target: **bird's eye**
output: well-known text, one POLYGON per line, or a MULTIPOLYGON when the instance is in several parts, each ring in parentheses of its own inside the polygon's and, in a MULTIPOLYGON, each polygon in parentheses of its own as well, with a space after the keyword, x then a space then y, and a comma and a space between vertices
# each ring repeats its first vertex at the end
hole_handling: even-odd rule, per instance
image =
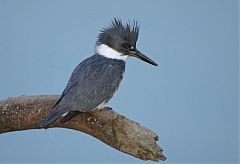
POLYGON ((135 50, 135 46, 131 46, 127 43, 124 43, 123 46, 126 50, 130 50, 128 49, 132 50, 135 50))

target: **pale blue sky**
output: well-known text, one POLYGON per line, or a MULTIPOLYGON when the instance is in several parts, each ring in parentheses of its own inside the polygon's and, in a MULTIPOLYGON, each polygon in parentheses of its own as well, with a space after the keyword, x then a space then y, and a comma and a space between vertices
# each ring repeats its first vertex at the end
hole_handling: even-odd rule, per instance
MULTIPOLYGON (((141 22, 140 36, 137 44, 139 49, 159 63, 160 67, 154 67, 134 58, 128 59, 125 75, 118 92, 109 104, 114 110, 130 118, 151 129, 159 135, 160 139, 159 143, 168 159, 165 163, 220 163, 237 163, 238 157, 239 136, 238 71, 238 0, 182 0, 116 1, 104 0, 100 1, 56 0, 43 0, 39 1, 27 0, 0 0, 0 100, 11 96, 30 95, 61 94, 73 69, 80 61, 93 54, 95 41, 100 29, 107 26, 113 17, 119 17, 125 21, 136 19, 141 22)), ((124 163, 154 163, 152 162, 144 162, 122 153, 85 134, 76 131, 63 129, 51 129, 47 130, 34 130, 10 133, 0 135, 0 163, 8 162, 39 163, 48 162, 79 163, 83 162, 124 163)))

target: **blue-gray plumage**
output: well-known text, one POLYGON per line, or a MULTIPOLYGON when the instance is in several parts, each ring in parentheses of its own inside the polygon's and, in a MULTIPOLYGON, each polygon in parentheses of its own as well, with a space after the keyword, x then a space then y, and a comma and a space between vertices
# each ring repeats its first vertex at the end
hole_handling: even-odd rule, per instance
POLYGON ((75 116, 75 112, 87 112, 97 108, 101 109, 106 106, 104 105, 111 99, 118 88, 123 76, 125 69, 125 61, 128 56, 133 56, 141 59, 153 65, 157 65, 154 61, 149 58, 136 49, 136 44, 138 36, 138 32, 139 28, 135 21, 132 28, 131 28, 130 24, 123 25, 121 20, 115 19, 114 20, 109 28, 103 29, 98 38, 96 45, 96 54, 88 58, 83 61, 76 67, 71 76, 66 87, 63 92, 60 98, 53 108, 54 108, 52 113, 40 122, 40 126, 43 127, 47 126, 59 118, 63 115, 67 115, 63 118, 63 122, 67 121, 75 116))

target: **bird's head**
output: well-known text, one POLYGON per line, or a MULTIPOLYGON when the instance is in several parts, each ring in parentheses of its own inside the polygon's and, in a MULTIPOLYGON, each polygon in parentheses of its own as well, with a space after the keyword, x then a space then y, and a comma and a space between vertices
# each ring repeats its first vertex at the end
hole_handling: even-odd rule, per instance
POLYGON ((104 28, 99 35, 96 44, 96 52, 99 54, 108 58, 116 59, 121 60, 126 60, 128 56, 131 56, 136 57, 140 59, 153 65, 157 66, 158 64, 156 63, 151 59, 139 51, 136 47, 136 43, 138 38, 139 30, 139 26, 137 22, 138 21, 134 21, 132 25, 128 22, 125 26, 120 19, 114 18, 110 27, 104 28))

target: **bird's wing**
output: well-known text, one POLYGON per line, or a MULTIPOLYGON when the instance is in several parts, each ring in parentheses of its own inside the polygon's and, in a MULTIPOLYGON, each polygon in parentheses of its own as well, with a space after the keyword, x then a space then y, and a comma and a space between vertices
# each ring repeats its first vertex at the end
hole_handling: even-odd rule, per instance
POLYGON ((65 89, 60 99, 57 104, 60 104, 60 107, 69 111, 73 111, 77 110, 82 111, 87 111, 91 110, 95 108, 100 104, 109 100, 117 89, 121 80, 124 71, 125 63, 123 62, 111 64, 105 62, 107 61, 101 60, 95 61, 94 58, 88 58, 78 65, 73 72, 65 89), (98 62, 98 64, 95 63, 98 62))
POLYGON ((70 88, 77 84, 77 82, 76 82, 71 85, 65 88, 61 96, 58 100, 53 107, 54 108, 55 108, 66 94, 70 88))
POLYGON ((75 86, 78 82, 78 76, 80 73, 80 72, 82 69, 86 64, 89 59, 90 58, 86 59, 79 64, 74 70, 71 75, 66 87, 63 91, 60 98, 59 99, 55 104, 53 107, 54 109, 57 106, 64 96, 68 93, 69 89, 70 89, 75 86))

